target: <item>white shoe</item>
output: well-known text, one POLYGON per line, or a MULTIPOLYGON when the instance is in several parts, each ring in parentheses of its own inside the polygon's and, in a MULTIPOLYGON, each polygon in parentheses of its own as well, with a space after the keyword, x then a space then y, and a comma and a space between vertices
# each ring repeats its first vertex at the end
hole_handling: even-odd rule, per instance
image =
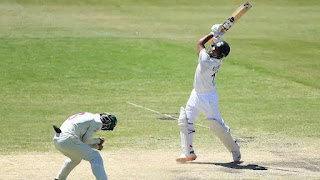
POLYGON ((241 159, 241 155, 240 151, 236 151, 232 152, 232 154, 234 162, 239 162, 241 159))
POLYGON ((183 163, 185 163, 189 161, 194 161, 197 157, 193 151, 191 153, 190 151, 190 156, 187 157, 185 154, 181 154, 180 156, 176 158, 176 162, 183 163))

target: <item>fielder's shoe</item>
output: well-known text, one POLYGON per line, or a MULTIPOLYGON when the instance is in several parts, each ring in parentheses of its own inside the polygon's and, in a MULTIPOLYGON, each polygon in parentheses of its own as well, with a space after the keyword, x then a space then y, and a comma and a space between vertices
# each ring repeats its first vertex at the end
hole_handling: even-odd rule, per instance
POLYGON ((185 163, 189 161, 192 161, 196 159, 197 157, 195 153, 193 152, 195 151, 191 151, 190 154, 190 156, 186 157, 186 155, 182 154, 177 158, 176 157, 176 162, 185 163))
POLYGON ((241 155, 240 151, 235 151, 233 152, 232 153, 232 154, 234 162, 238 162, 237 163, 241 160, 241 155))

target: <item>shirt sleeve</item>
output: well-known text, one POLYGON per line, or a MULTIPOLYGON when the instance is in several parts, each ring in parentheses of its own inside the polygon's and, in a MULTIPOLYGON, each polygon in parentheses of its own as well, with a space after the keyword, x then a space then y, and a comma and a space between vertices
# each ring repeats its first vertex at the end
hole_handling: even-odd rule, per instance
POLYGON ((97 144, 88 144, 89 146, 90 147, 94 149, 98 149, 99 147, 99 145, 97 144))
POLYGON ((206 61, 209 61, 207 60, 211 58, 209 56, 206 52, 206 49, 205 48, 201 50, 200 49, 198 62, 200 63, 200 64, 206 61))
POLYGON ((90 127, 88 129, 86 133, 83 137, 83 142, 89 145, 93 145, 98 144, 100 143, 100 139, 98 138, 93 138, 93 136, 97 131, 101 130, 102 124, 97 122, 93 119, 90 123, 90 127))
POLYGON ((210 57, 208 53, 207 55, 206 49, 202 49, 199 53, 199 60, 198 60, 202 70, 212 69, 213 65, 213 63, 210 59, 210 57))

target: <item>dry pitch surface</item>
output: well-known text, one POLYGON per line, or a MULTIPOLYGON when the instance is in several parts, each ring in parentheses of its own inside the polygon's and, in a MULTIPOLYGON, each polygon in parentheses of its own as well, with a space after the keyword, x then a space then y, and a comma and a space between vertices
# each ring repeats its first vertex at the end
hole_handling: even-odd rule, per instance
MULTIPOLYGON (((198 148, 197 153, 198 159, 190 163, 182 164, 175 163, 175 157, 179 154, 179 150, 174 150, 170 149, 164 150, 130 150, 110 151, 106 148, 101 153, 104 160, 105 168, 109 179, 120 180, 134 179, 145 180, 164 180, 166 179, 181 180, 202 179, 200 180, 215 179, 320 179, 320 169, 319 142, 314 140, 307 140, 296 142, 289 140, 285 142, 281 140, 271 139, 267 142, 262 143, 252 142, 242 142, 242 150, 243 162, 239 164, 228 163, 231 161, 231 155, 224 148, 220 146, 215 149, 211 149, 198 148)), ((36 180, 53 179, 66 158, 58 152, 54 153, 34 153, 3 155, 0 156, 0 167, 1 180, 10 180, 31 179, 36 180)), ((83 161, 70 173, 69 180, 82 180, 95 179, 92 174, 89 162, 83 161)))

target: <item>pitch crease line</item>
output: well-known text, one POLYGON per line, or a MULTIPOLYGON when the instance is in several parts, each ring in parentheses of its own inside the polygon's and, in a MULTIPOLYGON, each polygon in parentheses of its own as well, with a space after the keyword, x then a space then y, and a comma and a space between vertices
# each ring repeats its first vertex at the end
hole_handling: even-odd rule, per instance
MULTIPOLYGON (((127 102, 127 103, 136 107, 150 111, 155 113, 158 114, 168 117, 173 119, 178 120, 178 118, 172 116, 164 113, 162 113, 152 109, 139 105, 129 102, 127 102)), ((206 128, 210 128, 209 127, 199 124, 195 124, 195 125, 206 128)))

